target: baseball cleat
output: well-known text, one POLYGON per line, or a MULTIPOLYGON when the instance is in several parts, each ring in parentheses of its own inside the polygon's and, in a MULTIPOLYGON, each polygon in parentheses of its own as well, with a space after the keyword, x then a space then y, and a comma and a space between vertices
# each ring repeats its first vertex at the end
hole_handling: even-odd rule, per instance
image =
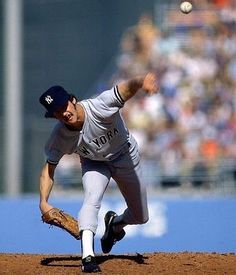
POLYGON ((105 226, 105 232, 102 238, 101 239, 101 245, 103 253, 109 253, 116 242, 121 240, 125 235, 125 232, 123 228, 122 231, 118 233, 114 232, 113 227, 113 222, 114 218, 118 215, 116 213, 112 211, 108 211, 105 216, 104 218, 105 226))
POLYGON ((99 266, 97 265, 95 257, 88 255, 90 256, 88 256, 83 259, 82 260, 82 272, 90 273, 101 272, 101 270, 99 266))

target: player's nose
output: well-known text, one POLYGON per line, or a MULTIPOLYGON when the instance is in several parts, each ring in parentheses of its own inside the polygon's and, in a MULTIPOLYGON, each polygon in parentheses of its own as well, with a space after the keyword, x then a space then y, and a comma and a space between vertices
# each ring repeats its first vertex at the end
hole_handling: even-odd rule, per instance
POLYGON ((69 120, 72 116, 72 114, 68 112, 64 112, 66 113, 63 113, 63 117, 67 120, 69 120))

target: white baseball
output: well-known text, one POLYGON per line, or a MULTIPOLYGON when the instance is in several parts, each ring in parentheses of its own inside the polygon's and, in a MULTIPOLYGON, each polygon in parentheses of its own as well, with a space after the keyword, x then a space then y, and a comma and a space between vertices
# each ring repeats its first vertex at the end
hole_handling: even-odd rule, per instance
POLYGON ((192 10, 192 4, 190 3, 191 2, 185 1, 181 3, 180 8, 181 11, 186 14, 190 13, 192 10))

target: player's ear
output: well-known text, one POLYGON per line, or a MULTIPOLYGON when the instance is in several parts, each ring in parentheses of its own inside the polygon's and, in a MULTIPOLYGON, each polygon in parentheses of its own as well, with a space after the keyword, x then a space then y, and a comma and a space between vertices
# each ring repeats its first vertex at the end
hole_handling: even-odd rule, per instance
POLYGON ((72 103, 75 104, 76 104, 77 101, 75 97, 72 98, 72 103))
POLYGON ((76 104, 77 100, 76 95, 75 97, 72 93, 70 96, 70 99, 69 100, 73 103, 71 104, 76 104))

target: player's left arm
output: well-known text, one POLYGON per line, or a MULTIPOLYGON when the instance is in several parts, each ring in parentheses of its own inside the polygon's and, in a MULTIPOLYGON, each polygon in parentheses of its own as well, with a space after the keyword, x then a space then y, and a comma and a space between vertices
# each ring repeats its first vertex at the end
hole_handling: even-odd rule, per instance
POLYGON ((49 196, 53 186, 54 182, 53 180, 55 168, 56 168, 56 165, 53 165, 47 162, 44 166, 41 172, 40 179, 40 209, 42 213, 42 214, 50 210, 50 209, 54 207, 48 203, 49 196))
POLYGON ((144 76, 137 77, 124 82, 119 84, 118 86, 118 90, 120 95, 124 102, 125 101, 126 101, 136 94, 140 89, 147 93, 147 94, 151 95, 158 92, 159 86, 158 88, 157 78, 155 74, 153 73, 149 73, 144 76))

